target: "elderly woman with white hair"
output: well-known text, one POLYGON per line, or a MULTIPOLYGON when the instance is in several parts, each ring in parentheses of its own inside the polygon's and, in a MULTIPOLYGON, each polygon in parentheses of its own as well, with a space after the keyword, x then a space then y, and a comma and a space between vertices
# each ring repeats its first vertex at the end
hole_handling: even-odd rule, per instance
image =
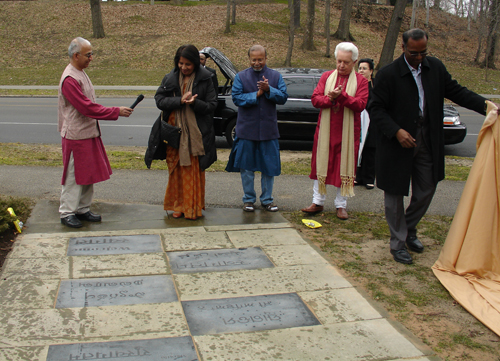
POLYGON ((358 48, 353 44, 346 41, 337 45, 335 51, 336 69, 324 73, 321 77, 311 99, 314 107, 321 109, 314 138, 310 178, 314 180, 312 205, 301 210, 306 213, 313 214, 323 211, 326 198, 326 185, 334 185, 337 189, 335 204, 338 219, 345 220, 349 218, 346 210, 347 202, 347 197, 354 195, 354 183, 360 139, 360 114, 365 109, 369 93, 368 82, 365 77, 355 72, 355 64, 358 58, 358 48))

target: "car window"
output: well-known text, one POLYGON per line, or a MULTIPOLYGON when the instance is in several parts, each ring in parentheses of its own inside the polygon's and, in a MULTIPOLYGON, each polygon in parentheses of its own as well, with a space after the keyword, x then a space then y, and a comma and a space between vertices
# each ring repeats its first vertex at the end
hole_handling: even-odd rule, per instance
POLYGON ((284 81, 287 87, 287 91, 289 98, 310 99, 314 90, 315 84, 313 77, 283 77, 284 81))

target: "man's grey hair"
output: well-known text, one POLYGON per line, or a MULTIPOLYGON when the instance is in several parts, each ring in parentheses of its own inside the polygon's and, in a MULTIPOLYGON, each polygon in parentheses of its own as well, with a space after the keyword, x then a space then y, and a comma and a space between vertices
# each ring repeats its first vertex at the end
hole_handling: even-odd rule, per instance
POLYGON ((336 46, 334 54, 336 59, 337 57, 338 51, 351 52, 352 56, 352 58, 351 56, 352 61, 356 61, 358 58, 359 53, 358 49, 353 43, 349 42, 341 42, 336 46))
POLYGON ((86 45, 91 46, 91 43, 87 40, 81 37, 76 37, 78 38, 73 39, 70 44, 68 50, 68 54, 70 58, 72 58, 74 54, 80 52, 83 45, 86 45))
POLYGON ((267 56, 267 51, 263 46, 256 44, 249 48, 248 52, 248 56, 250 57, 250 53, 254 51, 264 51, 266 58, 267 56))

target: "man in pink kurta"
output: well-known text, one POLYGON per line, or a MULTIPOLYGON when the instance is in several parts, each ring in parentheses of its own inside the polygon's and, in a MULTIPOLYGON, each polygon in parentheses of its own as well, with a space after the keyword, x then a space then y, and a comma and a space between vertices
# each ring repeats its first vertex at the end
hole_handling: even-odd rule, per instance
POLYGON ((313 203, 308 207, 301 210, 306 213, 313 214, 323 211, 326 195, 320 193, 318 183, 317 168, 318 139, 320 130, 322 114, 326 108, 330 110, 329 148, 328 165, 325 183, 337 187, 337 192, 335 203, 338 218, 347 220, 348 216, 346 209, 347 203, 347 196, 342 196, 340 188, 342 184, 341 177, 341 165, 342 147, 344 122, 346 121, 344 107, 353 111, 352 127, 354 134, 353 140, 354 144, 354 154, 348 159, 356 165, 360 139, 360 114, 365 109, 369 93, 367 80, 361 75, 355 72, 352 78, 356 83, 355 94, 349 95, 347 91, 347 83, 358 57, 358 48, 351 43, 340 43, 335 50, 337 66, 336 70, 325 72, 321 77, 311 99, 313 106, 321 109, 315 134, 312 157, 310 178, 315 180, 313 188, 313 203), (325 90, 328 79, 337 71, 335 83, 332 90, 325 90))
POLYGON ((127 107, 105 107, 95 103, 95 94, 93 86, 85 71, 93 57, 91 44, 85 39, 79 37, 74 39, 69 46, 68 51, 70 62, 62 74, 59 86, 58 105, 58 130, 61 134, 62 142, 63 165, 62 188, 59 210, 62 224, 72 228, 79 228, 83 226, 81 220, 96 222, 101 221, 101 216, 91 212, 90 207, 93 196, 93 184, 110 178, 111 170, 100 135, 100 129, 97 119, 110 120, 116 120, 120 116, 129 117, 133 110, 127 107))

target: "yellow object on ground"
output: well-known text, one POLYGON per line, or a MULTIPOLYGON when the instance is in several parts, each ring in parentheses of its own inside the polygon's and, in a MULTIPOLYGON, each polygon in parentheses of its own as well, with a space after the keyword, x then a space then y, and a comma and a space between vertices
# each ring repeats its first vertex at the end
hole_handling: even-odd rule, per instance
MULTIPOLYGON (((22 222, 17 219, 13 222, 15 226, 18 233, 22 233, 23 222, 22 222)), ((16 217, 17 217, 13 209, 14 208, 9 207, 7 210, 11 216, 16 217)))
POLYGON ((320 223, 313 220, 306 219, 302 219, 302 221, 307 227, 312 228, 319 228, 323 226, 320 223))

